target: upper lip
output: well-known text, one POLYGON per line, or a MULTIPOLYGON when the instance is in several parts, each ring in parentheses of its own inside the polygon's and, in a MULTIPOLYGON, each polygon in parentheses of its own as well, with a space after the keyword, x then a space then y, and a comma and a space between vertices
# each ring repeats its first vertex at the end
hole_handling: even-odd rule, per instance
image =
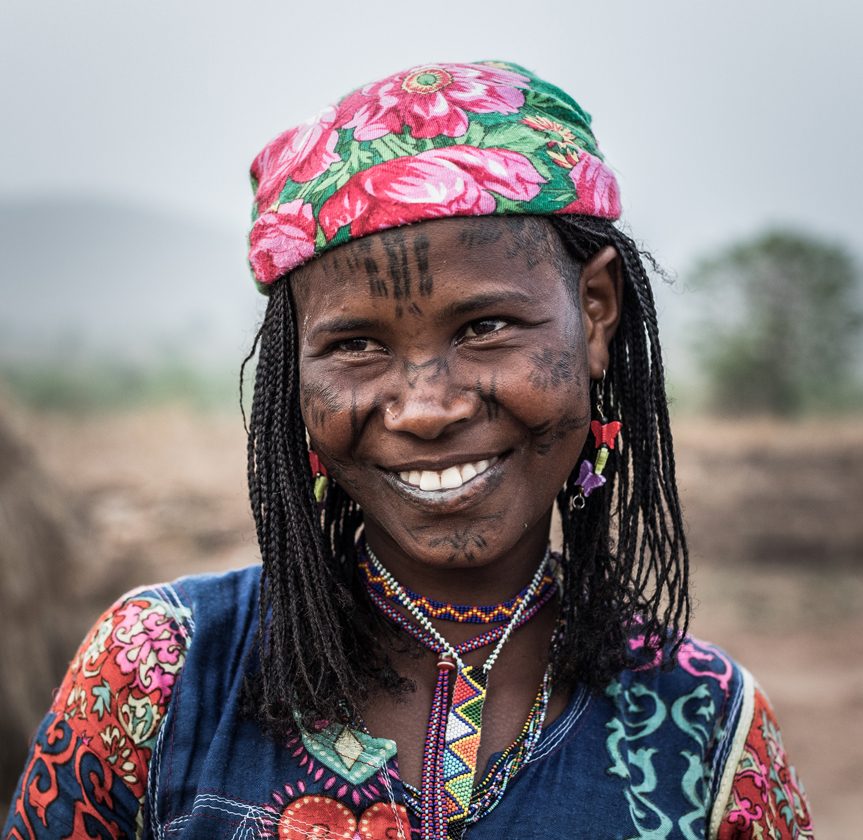
POLYGON ((473 453, 443 456, 438 458, 420 458, 391 465, 381 465, 382 469, 395 473, 413 471, 442 471, 450 467, 477 462, 503 456, 504 452, 500 450, 477 453, 473 453))

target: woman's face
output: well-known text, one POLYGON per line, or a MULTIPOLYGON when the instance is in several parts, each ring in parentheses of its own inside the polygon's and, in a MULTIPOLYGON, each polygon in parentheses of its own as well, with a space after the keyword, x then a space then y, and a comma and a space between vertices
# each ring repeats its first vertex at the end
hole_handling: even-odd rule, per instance
POLYGON ((607 343, 616 321, 616 284, 605 266, 606 289, 595 296, 587 265, 575 294, 565 284, 564 273, 573 271, 552 228, 541 219, 485 217, 425 222, 365 237, 334 249, 294 273, 292 280, 298 315, 302 412, 313 446, 333 477, 363 509, 367 538, 382 557, 399 553, 423 564, 450 566, 484 565, 515 550, 546 545, 552 502, 579 457, 590 421, 589 383, 607 364, 607 343))

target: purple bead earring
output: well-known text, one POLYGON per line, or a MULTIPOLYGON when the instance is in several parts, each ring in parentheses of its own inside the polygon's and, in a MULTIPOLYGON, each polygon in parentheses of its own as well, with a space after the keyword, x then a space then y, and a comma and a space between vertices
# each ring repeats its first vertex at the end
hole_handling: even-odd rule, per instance
POLYGON ((606 479, 602 474, 607 462, 610 450, 615 448, 616 439, 622 427, 620 421, 609 421, 604 415, 601 390, 605 380, 605 370, 597 387, 597 397, 595 407, 597 418, 591 421, 590 428, 595 440, 595 445, 597 450, 594 462, 584 458, 580 466, 576 486, 576 493, 570 501, 570 510, 582 510, 586 504, 586 499, 592 492, 606 483, 606 479))

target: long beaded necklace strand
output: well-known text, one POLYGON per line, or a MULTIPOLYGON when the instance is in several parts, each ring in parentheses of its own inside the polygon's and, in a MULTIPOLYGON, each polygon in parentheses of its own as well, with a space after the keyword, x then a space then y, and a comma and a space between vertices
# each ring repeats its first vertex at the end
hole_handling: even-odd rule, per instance
MULTIPOLYGON (((499 803, 510 781, 530 759, 542 733, 551 693, 551 665, 546 670, 539 690, 520 733, 508 747, 498 755, 482 779, 475 780, 465 826, 470 825, 493 810, 499 803)), ((419 817, 421 813, 421 791, 403 780, 407 806, 419 817)))
MULTIPOLYGON (((554 594, 555 587, 548 573, 549 550, 547 550, 530 583, 512 602, 479 611, 499 612, 501 607, 512 605, 509 621, 455 646, 449 643, 435 627, 423 609, 382 565, 369 546, 364 548, 371 565, 360 564, 360 570, 372 601, 388 617, 416 638, 419 642, 439 655, 438 671, 423 756, 420 820, 422 840, 446 840, 461 837, 470 810, 482 724, 482 713, 486 697, 488 676, 504 645, 515 630, 533 617, 554 594), (493 642, 497 644, 481 667, 465 665, 461 656, 493 642), (409 621, 380 591, 380 583, 392 600, 404 607, 416 623, 409 621), (454 670, 456 674, 451 703, 449 697, 450 675, 454 670), (540 587, 548 577, 550 585, 540 587)), ((546 697, 543 705, 547 707, 547 692, 540 691, 546 697)))

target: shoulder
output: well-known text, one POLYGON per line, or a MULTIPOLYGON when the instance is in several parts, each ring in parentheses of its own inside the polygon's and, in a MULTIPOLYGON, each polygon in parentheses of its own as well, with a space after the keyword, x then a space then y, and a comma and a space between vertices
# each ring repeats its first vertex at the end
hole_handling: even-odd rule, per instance
MULTIPOLYGON (((751 692, 752 682, 749 673, 723 649, 709 642, 687 635, 681 642, 674 658, 670 661, 667 650, 655 658, 622 673, 614 683, 621 688, 615 690, 630 689, 655 692, 658 697, 670 702, 690 696, 708 698, 719 715, 729 711, 729 704, 739 703, 746 692, 751 692)), ((635 637, 629 641, 633 653, 637 656, 643 645, 643 638, 635 637)))
POLYGON ((261 568, 258 564, 218 574, 206 574, 184 577, 169 584, 164 584, 148 589, 162 599, 177 603, 190 612, 193 628, 197 627, 199 618, 217 623, 236 622, 238 615, 257 611, 259 596, 261 568))
MULTIPOLYGON (((698 774, 704 783, 702 796, 706 807, 707 836, 719 840, 741 840, 752 837, 804 838, 813 836, 806 797, 784 749, 779 726, 768 698, 751 674, 719 646, 688 636, 682 642, 672 666, 660 667, 657 660, 623 673, 607 690, 615 705, 615 720, 621 739, 633 733, 635 738, 653 737, 653 748, 670 746, 700 768, 698 774)), ((633 639, 631 646, 636 653, 642 640, 633 639)))
POLYGON ((711 821, 709 837, 719 840, 741 840, 745 838, 767 836, 783 840, 787 838, 813 838, 814 834, 805 791, 786 753, 777 719, 766 693, 756 682, 750 700, 734 734, 733 743, 717 795, 711 821))
POLYGON ((56 696, 52 709, 90 742, 119 740, 119 758, 125 745, 144 759, 148 755, 159 727, 168 709, 177 680, 183 668, 198 628, 212 626, 215 633, 229 623, 237 610, 250 609, 248 602, 256 600, 258 573, 257 566, 221 575, 206 575, 184 578, 172 583, 143 587, 127 592, 101 615, 83 641, 56 696))
POLYGON ((198 630, 222 638, 238 614, 255 613, 260 569, 254 567, 225 574, 191 577, 171 583, 139 588, 123 595, 99 617, 75 654, 49 711, 35 737, 10 812, 8 828, 22 836, 90 836, 92 826, 99 826, 103 837, 134 836, 147 789, 149 769, 198 630))
MULTIPOLYGON (((607 746, 614 755, 621 775, 636 757, 628 747, 634 743, 651 748, 651 761, 656 773, 698 779, 696 799, 701 800, 708 812, 716 799, 728 765, 733 760, 732 753, 740 727, 747 725, 752 713, 754 682, 750 674, 719 646, 688 636, 683 639, 673 660, 661 657, 621 673, 605 691, 613 707, 608 727, 611 734, 607 746)), ((644 640, 632 639, 631 646, 636 655, 644 640)))

